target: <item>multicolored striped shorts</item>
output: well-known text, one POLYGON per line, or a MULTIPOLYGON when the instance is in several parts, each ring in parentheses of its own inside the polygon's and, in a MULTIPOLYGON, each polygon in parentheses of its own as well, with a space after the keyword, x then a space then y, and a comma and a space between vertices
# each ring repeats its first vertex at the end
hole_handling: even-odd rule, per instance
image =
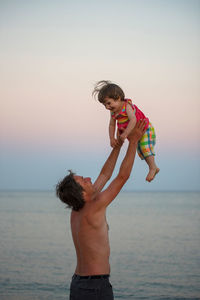
POLYGON ((154 146, 156 142, 156 137, 154 128, 150 122, 149 125, 145 133, 141 139, 138 143, 137 150, 139 156, 142 160, 149 156, 154 155, 155 157, 154 146))

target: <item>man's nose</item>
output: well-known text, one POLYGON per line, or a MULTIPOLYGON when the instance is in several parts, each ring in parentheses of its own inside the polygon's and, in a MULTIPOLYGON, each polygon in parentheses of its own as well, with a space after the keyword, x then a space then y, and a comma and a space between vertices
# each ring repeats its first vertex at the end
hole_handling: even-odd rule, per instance
POLYGON ((89 180, 90 182, 91 178, 89 177, 87 177, 84 179, 88 181, 89 180))

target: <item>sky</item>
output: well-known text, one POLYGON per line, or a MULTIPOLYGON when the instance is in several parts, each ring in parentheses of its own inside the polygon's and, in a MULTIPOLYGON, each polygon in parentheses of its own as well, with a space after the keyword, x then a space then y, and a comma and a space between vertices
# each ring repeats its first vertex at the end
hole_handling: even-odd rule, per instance
MULTIPOLYGON (((156 162, 161 171, 152 183, 144 182, 148 170, 145 162, 136 157, 131 177, 123 190, 162 191, 193 191, 200 190, 200 130, 200 82, 200 0, 104 0, 100 1, 62 0, 52 1, 26 0, 0 0, 0 153, 0 190, 53 190, 57 182, 67 174, 67 170, 71 169, 79 175, 90 176, 94 182, 111 150, 108 133, 109 112, 91 96, 95 82, 105 79, 118 84, 124 91, 126 97, 131 99, 149 118, 155 128, 157 137, 156 148, 156 162)), ((124 142, 114 176, 116 174, 127 148, 128 142, 124 142)))

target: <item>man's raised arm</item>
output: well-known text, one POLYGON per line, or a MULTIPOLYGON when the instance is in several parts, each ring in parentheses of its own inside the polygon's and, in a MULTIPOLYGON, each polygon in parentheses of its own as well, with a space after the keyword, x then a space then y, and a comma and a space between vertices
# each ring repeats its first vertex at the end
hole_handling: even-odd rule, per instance
POLYGON ((107 182, 111 177, 117 161, 120 151, 122 144, 119 140, 118 144, 113 149, 105 163, 99 175, 94 184, 94 187, 97 193, 101 191, 107 182))
POLYGON ((106 190, 101 193, 100 198, 98 201, 98 206, 100 209, 102 205, 103 206, 105 207, 110 204, 111 201, 115 198, 122 188, 130 176, 134 161, 138 142, 144 134, 145 130, 146 121, 144 120, 138 122, 132 132, 129 136, 129 145, 125 156, 121 164, 119 172, 117 176, 110 184, 106 189, 106 190))

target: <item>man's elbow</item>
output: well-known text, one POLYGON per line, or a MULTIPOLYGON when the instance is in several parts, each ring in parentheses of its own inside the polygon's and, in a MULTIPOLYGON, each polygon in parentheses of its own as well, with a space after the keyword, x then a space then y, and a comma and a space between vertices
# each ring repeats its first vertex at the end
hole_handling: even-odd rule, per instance
POLYGON ((129 179, 130 175, 131 174, 119 174, 118 176, 120 180, 124 185, 128 179, 129 179))
POLYGON ((105 182, 109 181, 112 175, 111 174, 107 174, 103 172, 101 174, 102 178, 103 177, 105 182))

